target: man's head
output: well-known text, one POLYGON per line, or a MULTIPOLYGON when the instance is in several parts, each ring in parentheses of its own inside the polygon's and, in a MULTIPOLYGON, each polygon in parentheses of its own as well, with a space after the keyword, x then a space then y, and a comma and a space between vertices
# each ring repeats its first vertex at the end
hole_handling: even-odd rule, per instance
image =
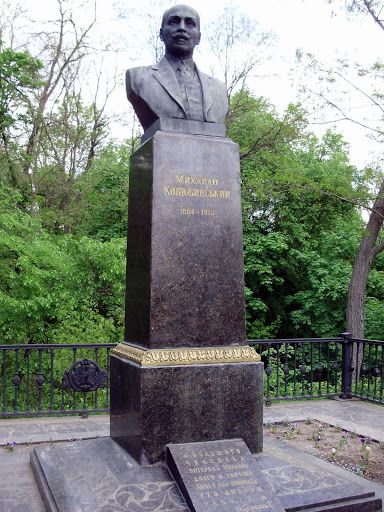
POLYGON ((160 31, 160 39, 164 42, 166 49, 166 53, 179 57, 192 57, 195 46, 199 44, 201 35, 200 32, 200 18, 197 12, 191 7, 184 5, 177 5, 165 11, 162 19, 162 23, 160 31))

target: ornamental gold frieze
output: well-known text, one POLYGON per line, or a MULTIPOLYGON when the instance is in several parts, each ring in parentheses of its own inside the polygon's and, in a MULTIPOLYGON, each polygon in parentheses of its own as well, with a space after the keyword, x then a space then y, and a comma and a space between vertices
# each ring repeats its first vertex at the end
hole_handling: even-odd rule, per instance
POLYGON ((238 363, 245 362, 256 362, 260 361, 260 355, 252 348, 248 346, 234 346, 216 347, 194 348, 156 349, 149 350, 143 349, 126 344, 119 344, 113 349, 111 353, 116 356, 129 360, 141 366, 187 365, 192 364, 238 363))

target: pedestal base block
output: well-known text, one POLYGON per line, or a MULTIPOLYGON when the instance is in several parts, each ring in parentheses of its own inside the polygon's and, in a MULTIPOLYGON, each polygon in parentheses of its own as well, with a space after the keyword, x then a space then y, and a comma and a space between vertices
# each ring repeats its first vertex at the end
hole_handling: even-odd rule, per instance
POLYGON ((262 451, 263 398, 262 391, 263 364, 257 361, 251 362, 204 364, 180 364, 156 366, 141 366, 136 362, 111 354, 111 437, 130 453, 139 463, 156 462, 163 457, 166 443, 183 443, 224 439, 243 438, 251 451, 257 453, 262 451))

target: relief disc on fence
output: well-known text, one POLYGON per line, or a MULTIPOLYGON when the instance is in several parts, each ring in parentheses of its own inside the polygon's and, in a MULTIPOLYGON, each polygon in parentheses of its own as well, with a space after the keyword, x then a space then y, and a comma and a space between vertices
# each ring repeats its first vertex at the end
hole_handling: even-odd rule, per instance
POLYGON ((107 378, 107 372, 101 369, 97 363, 91 360, 85 359, 80 361, 76 361, 69 370, 64 372, 62 380, 62 384, 64 388, 71 388, 76 391, 89 392, 105 386, 105 382, 107 378))

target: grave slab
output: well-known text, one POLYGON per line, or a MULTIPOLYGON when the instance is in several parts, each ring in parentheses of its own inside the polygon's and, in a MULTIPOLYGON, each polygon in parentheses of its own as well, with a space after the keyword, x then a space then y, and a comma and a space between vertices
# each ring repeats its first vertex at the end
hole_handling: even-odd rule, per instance
MULTIPOLYGON (((36 447, 31 454, 32 468, 48 512, 187 512, 193 510, 186 503, 166 465, 161 463, 141 467, 129 454, 110 438, 101 438, 74 442, 54 443, 47 447, 36 447)), ((254 483, 254 504, 258 506, 262 495, 266 495, 266 488, 270 489, 274 502, 278 501, 287 512, 382 512, 382 500, 376 497, 373 484, 344 470, 272 441, 268 441, 265 452, 247 457, 247 465, 251 466, 251 458, 258 469, 249 469, 262 484, 254 483)), ((222 512, 253 512, 253 508, 247 509, 218 508, 222 512)), ((203 512, 212 512, 208 500, 203 512)), ((224 469, 227 476, 231 470, 224 469)), ((197 443, 206 446, 212 443, 197 443)), ((238 471, 249 471, 240 467, 238 471)), ((236 490, 237 485, 228 487, 236 490)), ((254 478, 244 476, 244 480, 254 478)))
POLYGON ((54 444, 48 447, 35 448, 31 455, 32 468, 46 507, 47 512, 119 512, 123 511, 136 512, 188 512, 188 508, 164 465, 155 465, 142 467, 125 451, 110 438, 54 444))

